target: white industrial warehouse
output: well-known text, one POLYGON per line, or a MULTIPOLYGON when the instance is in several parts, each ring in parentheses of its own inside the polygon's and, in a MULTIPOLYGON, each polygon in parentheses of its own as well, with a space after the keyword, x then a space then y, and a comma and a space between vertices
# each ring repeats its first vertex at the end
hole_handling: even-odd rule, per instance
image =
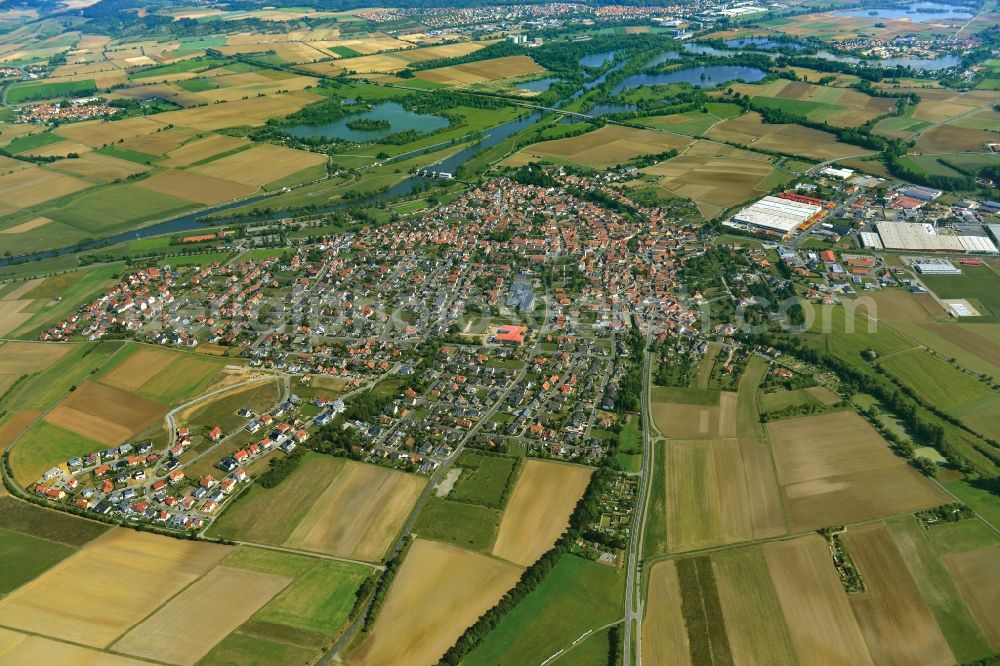
POLYGON ((878 242, 869 234, 862 234, 862 243, 869 247, 879 247, 889 250, 914 251, 934 251, 976 254, 1000 254, 1000 251, 989 238, 982 236, 957 236, 937 234, 933 226, 928 224, 891 222, 880 222, 875 225, 878 236, 878 242))
POLYGON ((773 196, 767 196, 742 210, 733 216, 733 221, 747 225, 751 227, 787 234, 796 229, 822 210, 821 206, 807 203, 803 203, 773 196))

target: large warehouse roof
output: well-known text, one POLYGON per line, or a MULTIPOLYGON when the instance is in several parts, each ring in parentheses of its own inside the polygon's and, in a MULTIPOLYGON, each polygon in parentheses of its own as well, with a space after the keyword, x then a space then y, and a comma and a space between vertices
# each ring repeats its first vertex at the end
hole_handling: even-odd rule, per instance
POLYGON ((920 251, 947 251, 961 253, 975 253, 998 254, 1000 251, 988 238, 979 236, 949 236, 932 233, 924 225, 894 222, 880 222, 875 225, 884 249, 893 250, 920 251))
POLYGON ((767 196, 736 214, 733 219, 738 222, 758 227, 787 233, 797 228, 822 209, 817 205, 793 201, 772 196, 767 196))

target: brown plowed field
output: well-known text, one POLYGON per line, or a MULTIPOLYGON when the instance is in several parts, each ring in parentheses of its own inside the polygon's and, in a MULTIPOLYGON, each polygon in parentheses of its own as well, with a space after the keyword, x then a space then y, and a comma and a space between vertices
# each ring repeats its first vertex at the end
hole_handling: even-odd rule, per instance
POLYGON ((956 662, 941 631, 884 524, 879 524, 848 530, 843 539, 866 585, 866 591, 849 596, 851 605, 874 661, 879 664, 907 666, 920 664, 926 666, 945 666, 956 662))
POLYGON ((770 574, 791 635, 797 657, 803 666, 870 666, 873 662, 833 563, 825 540, 816 534, 789 541, 771 542, 763 546, 770 574))
POLYGON ((52 424, 66 429, 103 444, 114 445, 121 443, 150 426, 166 413, 167 409, 159 403, 94 382, 87 381, 61 401, 58 406, 46 415, 45 420, 52 424))
POLYGON ((828 525, 843 524, 927 508, 947 502, 949 497, 918 473, 903 460, 891 453, 885 441, 867 422, 854 412, 837 412, 823 415, 795 418, 769 423, 767 427, 776 463, 778 480, 783 489, 790 530, 795 531, 814 529, 828 525))

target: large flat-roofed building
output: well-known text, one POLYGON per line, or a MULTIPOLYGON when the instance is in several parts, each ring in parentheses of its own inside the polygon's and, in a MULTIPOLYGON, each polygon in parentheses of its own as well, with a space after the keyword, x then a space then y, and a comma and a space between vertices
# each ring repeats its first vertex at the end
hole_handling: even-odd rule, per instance
POLYGON ((933 201, 939 197, 944 193, 940 190, 938 190, 921 186, 912 186, 903 190, 902 193, 905 196, 926 201, 933 201))
POLYGON ((917 262, 913 264, 914 269, 921 274, 946 275, 959 275, 962 271, 949 262, 945 261, 927 261, 925 262, 917 262))
POLYGON ((732 217, 734 221, 756 228, 783 234, 790 233, 821 211, 822 207, 818 205, 771 196, 767 196, 742 210, 732 217))
POLYGON ((978 254, 1000 254, 995 244, 988 238, 981 236, 953 236, 936 234, 932 226, 922 224, 891 222, 880 222, 875 225, 881 242, 885 250, 948 252, 978 254))

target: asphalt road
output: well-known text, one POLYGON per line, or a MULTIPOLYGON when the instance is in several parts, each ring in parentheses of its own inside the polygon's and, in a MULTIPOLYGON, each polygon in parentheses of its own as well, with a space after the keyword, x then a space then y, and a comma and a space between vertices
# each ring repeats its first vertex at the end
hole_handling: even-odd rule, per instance
POLYGON ((632 644, 634 628, 635 649, 634 662, 637 666, 641 663, 641 633, 640 626, 642 615, 641 572, 641 552, 650 485, 649 478, 653 460, 652 443, 649 434, 650 427, 649 418, 650 353, 645 351, 643 361, 643 389, 641 393, 640 411, 643 440, 643 455, 638 497, 629 546, 626 573, 623 664, 629 666, 633 663, 632 644))

